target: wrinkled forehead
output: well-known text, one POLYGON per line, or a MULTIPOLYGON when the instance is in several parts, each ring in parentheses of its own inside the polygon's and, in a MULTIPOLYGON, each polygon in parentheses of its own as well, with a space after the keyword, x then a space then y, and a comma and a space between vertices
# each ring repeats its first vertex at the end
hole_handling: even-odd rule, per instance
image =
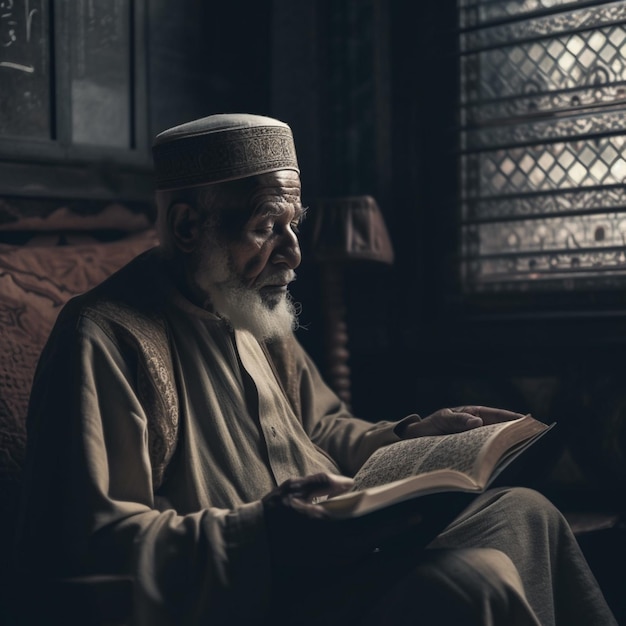
POLYGON ((292 211, 295 218, 300 218, 303 212, 301 201, 301 185, 299 176, 296 172, 289 170, 280 170, 274 172, 220 184, 216 196, 216 203, 220 216, 220 223, 224 226, 244 225, 248 220, 261 215, 280 215, 287 211, 292 211))
POLYGON ((285 210, 292 208, 296 210, 301 210, 301 187, 299 175, 292 171, 286 170, 263 175, 257 177, 256 184, 248 198, 248 205, 253 214, 259 213, 281 213, 285 210))
POLYGON ((218 193, 218 203, 222 211, 234 210, 247 212, 250 216, 259 212, 277 210, 283 206, 299 206, 301 201, 301 185, 299 176, 296 172, 289 170, 281 170, 239 180, 221 184, 218 193))

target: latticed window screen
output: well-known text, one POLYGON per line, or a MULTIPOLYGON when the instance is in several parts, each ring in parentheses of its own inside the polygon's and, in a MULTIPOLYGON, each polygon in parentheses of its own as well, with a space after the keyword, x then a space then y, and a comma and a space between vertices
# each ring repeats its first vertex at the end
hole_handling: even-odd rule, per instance
POLYGON ((461 68, 461 179, 462 283, 467 293, 538 289, 564 290, 626 286, 626 28, 626 2, 589 2, 565 0, 459 0, 461 68))

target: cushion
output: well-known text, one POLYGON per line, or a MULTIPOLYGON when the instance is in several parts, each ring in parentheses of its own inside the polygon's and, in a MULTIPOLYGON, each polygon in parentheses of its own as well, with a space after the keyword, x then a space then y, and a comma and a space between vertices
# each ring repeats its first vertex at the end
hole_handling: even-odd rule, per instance
POLYGON ((55 231, 78 231, 95 233, 107 230, 115 230, 125 233, 144 231, 152 227, 152 207, 141 204, 134 206, 101 200, 62 202, 54 199, 40 198, 12 198, 0 197, 0 232, 17 232, 36 231, 49 233, 55 231))
POLYGON ((91 288, 139 254, 158 243, 153 229, 109 242, 91 240, 72 245, 59 245, 32 242, 23 246, 0 244, 0 390, 0 487, 5 492, 0 500, 0 507, 7 507, 7 488, 10 484, 17 485, 24 456, 25 444, 25 418, 32 379, 39 355, 60 310, 68 299, 91 288))

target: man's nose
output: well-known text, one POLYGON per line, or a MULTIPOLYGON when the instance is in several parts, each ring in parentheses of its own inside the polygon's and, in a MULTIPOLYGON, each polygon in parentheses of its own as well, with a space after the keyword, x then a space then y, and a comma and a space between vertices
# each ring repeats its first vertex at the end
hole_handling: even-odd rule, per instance
POLYGON ((272 263, 277 264, 285 263, 291 269, 298 267, 301 261, 301 252, 297 235, 289 226, 282 234, 281 238, 274 251, 272 258, 272 263))

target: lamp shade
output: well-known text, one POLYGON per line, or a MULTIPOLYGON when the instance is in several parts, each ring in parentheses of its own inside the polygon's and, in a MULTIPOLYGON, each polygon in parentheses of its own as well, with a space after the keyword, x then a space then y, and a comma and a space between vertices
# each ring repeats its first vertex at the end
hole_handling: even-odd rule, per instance
POLYGON ((319 262, 348 262, 358 260, 374 261, 392 264, 394 259, 393 247, 381 212, 375 199, 367 195, 320 199, 313 204, 312 247, 313 258, 319 262))

